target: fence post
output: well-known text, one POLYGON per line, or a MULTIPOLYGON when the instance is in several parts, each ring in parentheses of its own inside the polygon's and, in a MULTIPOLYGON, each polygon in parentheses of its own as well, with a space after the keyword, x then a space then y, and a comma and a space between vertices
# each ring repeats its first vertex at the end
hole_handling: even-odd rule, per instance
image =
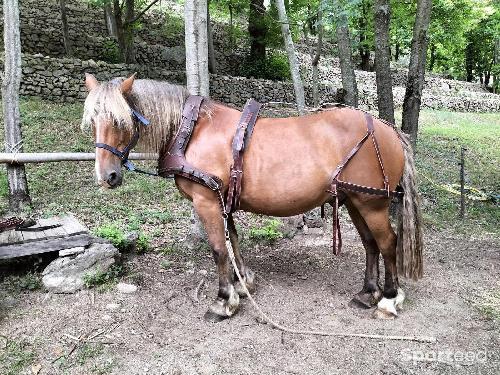
POLYGON ((460 161, 459 166, 460 164, 460 218, 464 218, 465 214, 465 178, 464 166, 465 162, 465 153, 466 149, 462 146, 461 145, 460 161))

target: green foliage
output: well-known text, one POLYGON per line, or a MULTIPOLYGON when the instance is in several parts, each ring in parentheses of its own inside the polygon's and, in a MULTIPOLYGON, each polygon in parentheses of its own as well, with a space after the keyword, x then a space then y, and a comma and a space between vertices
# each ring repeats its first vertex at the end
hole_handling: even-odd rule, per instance
POLYGON ((479 309, 479 311, 489 319, 494 320, 500 322, 500 288, 492 291, 487 292, 483 292, 481 295, 477 296, 473 302, 474 306, 479 309))
POLYGON ((117 225, 113 224, 106 224, 99 227, 94 230, 94 234, 99 237, 107 239, 119 250, 125 250, 129 243, 125 237, 124 233, 117 225))
POLYGON ((4 284, 9 291, 16 293, 20 293, 26 291, 31 291, 38 290, 42 288, 42 283, 40 275, 36 273, 32 272, 28 272, 22 275, 17 275, 7 276, 4 280, 4 284))
POLYGON ((272 244, 278 240, 283 238, 283 233, 279 230, 282 224, 279 220, 275 219, 267 219, 263 227, 257 228, 251 228, 249 232, 249 238, 253 240, 260 241, 264 242, 268 244, 272 244))
POLYGON ((84 286, 90 289, 91 288, 97 287, 99 292, 102 292, 107 290, 117 283, 118 278, 124 274, 124 268, 119 265, 113 265, 106 271, 98 270, 86 273, 83 277, 84 286))
POLYGON ((102 54, 99 58, 103 61, 110 63, 118 63, 122 62, 122 59, 118 44, 115 40, 106 40, 103 44, 102 48, 103 48, 102 54))
POLYGON ((137 253, 141 254, 147 252, 150 248, 150 241, 151 241, 150 237, 142 233, 138 236, 138 238, 136 244, 136 249, 137 253))
POLYGON ((6 340, 6 342, 1 342, 2 347, 0 349, 0 373, 7 375, 17 375, 23 373, 23 370, 29 366, 35 360, 35 353, 29 349, 28 343, 24 342, 19 342, 0 336, 6 340))
POLYGON ((259 78, 282 81, 290 80, 291 76, 289 64, 286 54, 279 52, 275 52, 271 53, 268 53, 264 60, 256 60, 248 58, 244 61, 240 68, 240 76, 259 78))
POLYGON ((183 18, 178 15, 174 14, 170 12, 165 12, 165 22, 163 25, 162 33, 167 40, 178 40, 180 36, 184 36, 184 22, 183 18))
POLYGON ((102 343, 83 343, 78 349, 75 358, 77 364, 83 365, 90 359, 96 358, 102 354, 104 348, 102 343))
POLYGON ((9 192, 7 176, 7 175, 4 168, 0 172, 0 197, 8 197, 9 192))
POLYGON ((417 146, 417 169, 420 175, 419 186, 424 201, 424 212, 427 216, 427 222, 438 228, 452 228, 457 231, 471 234, 480 228, 491 233, 498 233, 500 220, 498 206, 494 202, 473 201, 467 200, 466 205, 466 216, 463 220, 458 217, 459 209, 459 196, 440 189, 425 178, 430 178, 438 184, 459 183, 459 158, 461 145, 466 147, 465 162, 466 184, 479 189, 488 194, 494 195, 498 194, 500 188, 497 170, 493 166, 500 165, 500 115, 496 113, 487 114, 467 113, 457 113, 442 111, 423 111, 420 117, 421 127, 419 131, 419 138, 417 146))

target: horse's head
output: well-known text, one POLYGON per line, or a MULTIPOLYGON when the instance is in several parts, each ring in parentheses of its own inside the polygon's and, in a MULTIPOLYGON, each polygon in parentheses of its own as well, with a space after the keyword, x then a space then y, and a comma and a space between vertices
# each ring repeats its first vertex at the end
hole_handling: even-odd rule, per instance
POLYGON ((124 152, 128 155, 127 147, 131 142, 135 130, 131 110, 126 97, 131 93, 135 74, 126 79, 117 79, 100 84, 92 74, 86 74, 85 84, 89 92, 85 102, 82 126, 86 127, 91 126, 96 145, 96 152, 95 171, 97 183, 105 188, 115 188, 122 184, 122 159, 119 154, 124 152))

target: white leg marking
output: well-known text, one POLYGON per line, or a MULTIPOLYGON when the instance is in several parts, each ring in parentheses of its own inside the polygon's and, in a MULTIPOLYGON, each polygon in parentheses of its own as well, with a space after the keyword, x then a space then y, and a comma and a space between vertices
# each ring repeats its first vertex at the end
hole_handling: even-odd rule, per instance
POLYGON ((399 315, 398 314, 396 307, 398 307, 402 306, 402 304, 405 298, 405 294, 401 288, 400 289, 399 287, 397 296, 393 298, 389 299, 384 297, 379 301, 377 305, 377 309, 387 312, 394 315, 395 316, 399 315))

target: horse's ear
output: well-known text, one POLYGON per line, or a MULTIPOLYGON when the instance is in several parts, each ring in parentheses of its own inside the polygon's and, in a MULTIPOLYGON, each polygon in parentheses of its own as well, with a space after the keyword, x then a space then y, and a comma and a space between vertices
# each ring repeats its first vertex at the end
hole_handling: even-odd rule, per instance
POLYGON ((137 73, 133 73, 130 77, 124 80, 121 84, 121 91, 124 95, 128 95, 131 92, 133 84, 134 81, 137 73))
POLYGON ((97 80, 93 75, 89 73, 85 73, 85 84, 88 90, 90 91, 99 85, 98 81, 97 80))

